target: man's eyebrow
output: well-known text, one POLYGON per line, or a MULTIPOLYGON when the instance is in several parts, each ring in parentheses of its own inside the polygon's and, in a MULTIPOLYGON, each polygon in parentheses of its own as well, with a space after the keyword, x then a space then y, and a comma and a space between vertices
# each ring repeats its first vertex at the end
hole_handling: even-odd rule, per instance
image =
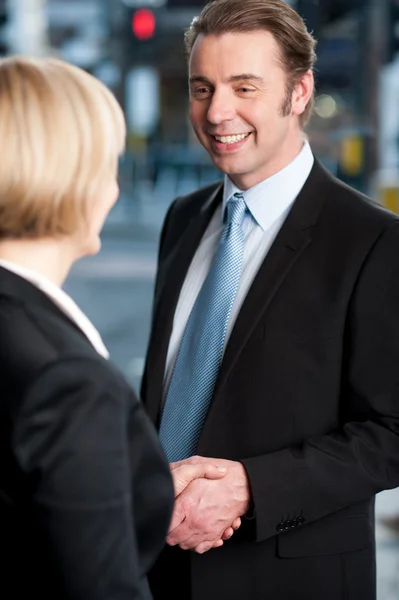
POLYGON ((211 86, 213 84, 205 77, 200 75, 191 76, 189 80, 190 84, 199 83, 206 83, 206 84, 211 86))
MULTIPOLYGON (((254 74, 249 73, 240 74, 231 76, 228 80, 229 83, 232 83, 242 81, 255 81, 261 83, 263 82, 263 78, 254 74)), ((200 83, 204 83, 210 86, 214 85, 207 77, 199 75, 195 75, 189 78, 190 84, 200 83)))
POLYGON ((263 78, 259 76, 249 73, 243 73, 245 74, 234 75, 229 78, 229 82, 246 81, 252 80, 251 81, 263 82, 263 78))

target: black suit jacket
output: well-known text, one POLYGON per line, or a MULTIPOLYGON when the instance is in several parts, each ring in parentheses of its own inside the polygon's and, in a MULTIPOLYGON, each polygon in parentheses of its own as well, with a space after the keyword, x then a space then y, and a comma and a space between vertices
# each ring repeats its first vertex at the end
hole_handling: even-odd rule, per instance
MULTIPOLYGON (((333 599, 370 600, 375 599, 374 498, 376 492, 399 485, 399 219, 330 175, 316 159, 310 175, 259 270, 240 311, 227 345, 211 405, 197 446, 197 454, 242 461, 249 476, 255 511, 253 520, 245 519, 240 531, 220 548, 200 555, 166 547, 150 577, 156 600, 164 597, 159 587, 169 568, 186 574, 184 598, 195 600, 246 600, 321 600, 333 599)), ((159 423, 165 362, 177 300, 188 268, 216 206, 223 200, 221 182, 176 200, 168 212, 161 238, 152 327, 142 391, 145 405, 154 423, 159 423)))
POLYGON ((134 393, 122 376, 110 363, 99 356, 85 336, 40 290, 11 272, 0 267, 0 516, 1 586, 8 600, 37 596, 42 600, 149 600, 151 596, 146 575, 163 545, 172 509, 173 489, 169 469, 155 430, 134 393))

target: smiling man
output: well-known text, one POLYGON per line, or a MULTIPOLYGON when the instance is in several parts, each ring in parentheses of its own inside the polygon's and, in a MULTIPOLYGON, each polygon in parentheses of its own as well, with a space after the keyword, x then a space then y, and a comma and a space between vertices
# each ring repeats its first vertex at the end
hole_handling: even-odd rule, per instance
POLYGON ((399 486, 399 260, 399 219, 329 174, 315 157, 304 132, 313 106, 315 42, 298 14, 283 0, 218 0, 207 5, 185 34, 189 61, 190 117, 198 138, 225 179, 172 202, 161 235, 152 328, 142 389, 144 403, 159 432, 173 472, 178 465, 211 460, 228 470, 221 480, 196 479, 177 497, 166 545, 149 578, 155 600, 169 596, 191 600, 337 600, 343 598, 375 600, 374 496, 378 491, 399 486))
MULTIPOLYGON (((291 163, 300 152, 304 142, 301 116, 313 95, 313 76, 310 68, 304 71, 293 92, 294 82, 293 75, 287 76, 277 42, 270 31, 254 31, 245 33, 199 34, 194 43, 190 58, 190 107, 191 121, 199 140, 209 153, 216 167, 230 177, 239 190, 247 190, 267 179, 291 163)), ((307 67, 312 65, 313 56, 309 56, 307 67)))

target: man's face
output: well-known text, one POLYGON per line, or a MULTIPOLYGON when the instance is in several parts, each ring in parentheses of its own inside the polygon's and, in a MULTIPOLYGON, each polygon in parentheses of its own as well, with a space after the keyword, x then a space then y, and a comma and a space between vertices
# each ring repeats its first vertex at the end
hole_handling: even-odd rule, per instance
POLYGON ((219 35, 200 35, 195 42, 190 59, 189 69, 190 91, 190 116, 192 125, 199 140, 209 153, 216 168, 228 175, 240 189, 248 189, 276 172, 288 164, 300 150, 303 140, 298 117, 303 111, 313 89, 313 79, 309 72, 303 82, 296 86, 289 99, 289 110, 284 110, 284 103, 287 107, 287 76, 278 60, 278 46, 273 36, 265 31, 255 31, 248 33, 230 33, 219 35))

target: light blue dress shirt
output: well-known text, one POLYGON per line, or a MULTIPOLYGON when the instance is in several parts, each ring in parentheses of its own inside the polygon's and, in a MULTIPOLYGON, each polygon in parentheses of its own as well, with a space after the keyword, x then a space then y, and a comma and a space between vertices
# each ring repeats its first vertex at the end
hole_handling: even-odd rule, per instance
POLYGON ((188 270, 178 301, 174 317, 173 328, 168 349, 164 382, 164 395, 168 387, 185 327, 197 296, 209 271, 223 228, 223 210, 229 198, 236 192, 240 192, 244 195, 249 211, 244 222, 245 245, 240 282, 228 325, 225 341, 226 345, 243 302, 254 279, 266 255, 288 214, 291 207, 306 181, 313 166, 314 158, 308 142, 306 140, 301 151, 292 162, 274 175, 245 191, 239 190, 226 175, 224 182, 223 205, 217 208, 205 232, 188 270))

